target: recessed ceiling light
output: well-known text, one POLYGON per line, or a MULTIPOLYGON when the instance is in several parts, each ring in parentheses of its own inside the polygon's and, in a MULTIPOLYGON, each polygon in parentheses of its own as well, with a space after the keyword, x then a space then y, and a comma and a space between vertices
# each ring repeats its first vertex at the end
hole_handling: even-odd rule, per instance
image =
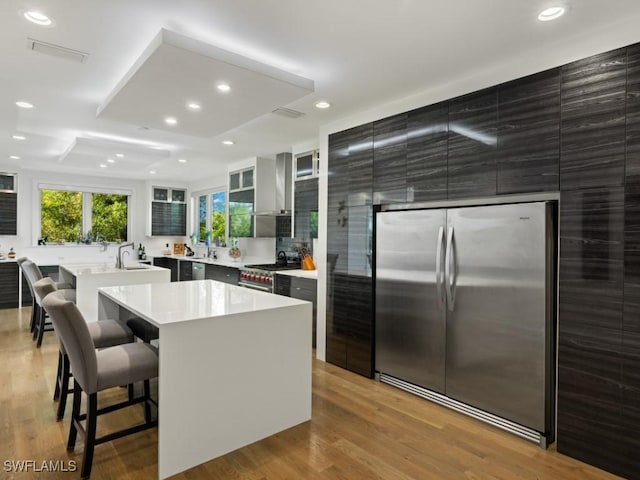
POLYGON ((28 109, 34 108, 34 105, 28 102, 24 101, 17 101, 15 104, 19 107, 21 108, 28 109))
POLYGON ((19 160, 22 158, 19 156, 15 155, 11 155, 9 158, 13 160, 19 160))
POLYGON ((560 6, 554 6, 547 8, 538 14, 538 20, 543 21, 550 21, 558 18, 563 15, 566 11, 564 7, 560 6))
POLYGON ((107 165, 105 164, 100 164, 99 167, 102 168, 107 168, 107 165))
POLYGON ((109 163, 115 163, 115 160, 111 158, 108 158, 107 161, 109 163))
POLYGON ((316 109, 317 108, 322 109, 326 109, 332 106, 331 105, 329 102, 325 101, 320 101, 315 104, 316 109))
POLYGON ((24 18, 31 22, 40 26, 50 26, 54 23, 49 17, 42 13, 37 11, 27 11, 23 13, 24 18))
POLYGON ((15 134, 17 135, 12 135, 12 138, 16 140, 23 141, 21 140, 26 140, 26 137, 21 135, 19 135, 15 134))
POLYGON ((115 156, 119 158, 124 158, 124 154, 120 153, 116 153, 115 156))
POLYGON ((182 158, 178 159, 178 162, 181 163, 186 163, 187 161, 186 159, 182 158))
POLYGON ((187 104, 189 105, 187 105, 189 109, 196 111, 201 109, 201 105, 197 103, 193 102, 189 103, 187 104))
POLYGON ((217 85, 218 90, 223 91, 221 92, 226 92, 230 91, 231 87, 227 84, 222 83, 217 85))
POLYGON ((176 125, 177 123, 177 119, 173 117, 166 117, 165 119, 165 123, 169 125, 176 125))
POLYGON ((232 140, 225 140, 221 142, 225 145, 233 145, 236 143, 232 140))
POLYGON ((150 170, 149 173, 153 175, 154 174, 156 174, 156 171, 152 170, 150 170))

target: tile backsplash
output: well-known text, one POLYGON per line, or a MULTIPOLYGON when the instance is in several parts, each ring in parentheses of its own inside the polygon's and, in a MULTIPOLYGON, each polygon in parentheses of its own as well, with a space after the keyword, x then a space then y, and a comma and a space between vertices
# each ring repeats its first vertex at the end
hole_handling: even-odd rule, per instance
POLYGON ((313 247, 312 243, 309 239, 291 238, 292 225, 291 222, 291 217, 283 217, 276 217, 276 252, 281 251, 285 251, 290 259, 297 257, 297 253, 300 248, 303 247, 307 248, 311 255, 313 255, 313 247))

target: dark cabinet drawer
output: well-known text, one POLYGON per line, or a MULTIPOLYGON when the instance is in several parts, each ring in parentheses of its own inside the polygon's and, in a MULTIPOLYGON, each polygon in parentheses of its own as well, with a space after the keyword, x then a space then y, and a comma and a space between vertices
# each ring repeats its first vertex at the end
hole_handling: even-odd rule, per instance
POLYGON ((0 289, 3 293, 0 297, 0 308, 18 308, 19 288, 19 284, 18 280, 19 276, 18 271, 18 264, 13 262, 9 262, 0 264, 0 289))
POLYGON ((218 265, 207 264, 205 268, 205 279, 208 279, 222 282, 234 285, 237 285, 239 281, 239 269, 233 267, 229 267, 218 265))
POLYGON ((274 293, 289 297, 312 302, 313 306, 312 321, 312 346, 316 348, 317 310, 317 280, 313 279, 293 276, 276 274, 274 284, 274 293))

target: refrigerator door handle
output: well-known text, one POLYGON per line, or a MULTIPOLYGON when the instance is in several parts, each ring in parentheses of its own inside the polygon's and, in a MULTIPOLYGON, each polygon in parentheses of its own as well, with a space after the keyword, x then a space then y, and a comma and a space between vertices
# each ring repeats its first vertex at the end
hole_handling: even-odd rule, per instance
POLYGON ((453 250, 454 230, 451 225, 448 230, 447 239, 445 259, 445 283, 447 298, 448 307, 450 311, 454 311, 455 296, 453 289, 453 280, 452 282, 453 274, 453 270, 451 262, 453 258, 453 250))
POLYGON ((443 275, 442 269, 443 253, 444 231, 444 226, 440 226, 439 228, 436 252, 436 283, 438 302, 439 305, 444 311, 445 307, 445 299, 443 289, 444 280, 443 275))

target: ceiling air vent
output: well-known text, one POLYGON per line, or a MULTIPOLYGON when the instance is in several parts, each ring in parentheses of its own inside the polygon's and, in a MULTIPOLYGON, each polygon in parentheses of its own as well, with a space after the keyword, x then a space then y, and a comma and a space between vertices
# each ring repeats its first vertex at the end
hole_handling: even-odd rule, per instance
POLYGON ((304 114, 304 113, 290 109, 282 107, 281 107, 272 111, 272 113, 289 118, 298 118, 306 114, 304 114))
POLYGON ((79 63, 85 63, 89 55, 88 53, 82 52, 57 45, 29 38, 28 39, 28 48, 33 51, 69 60, 79 63))

